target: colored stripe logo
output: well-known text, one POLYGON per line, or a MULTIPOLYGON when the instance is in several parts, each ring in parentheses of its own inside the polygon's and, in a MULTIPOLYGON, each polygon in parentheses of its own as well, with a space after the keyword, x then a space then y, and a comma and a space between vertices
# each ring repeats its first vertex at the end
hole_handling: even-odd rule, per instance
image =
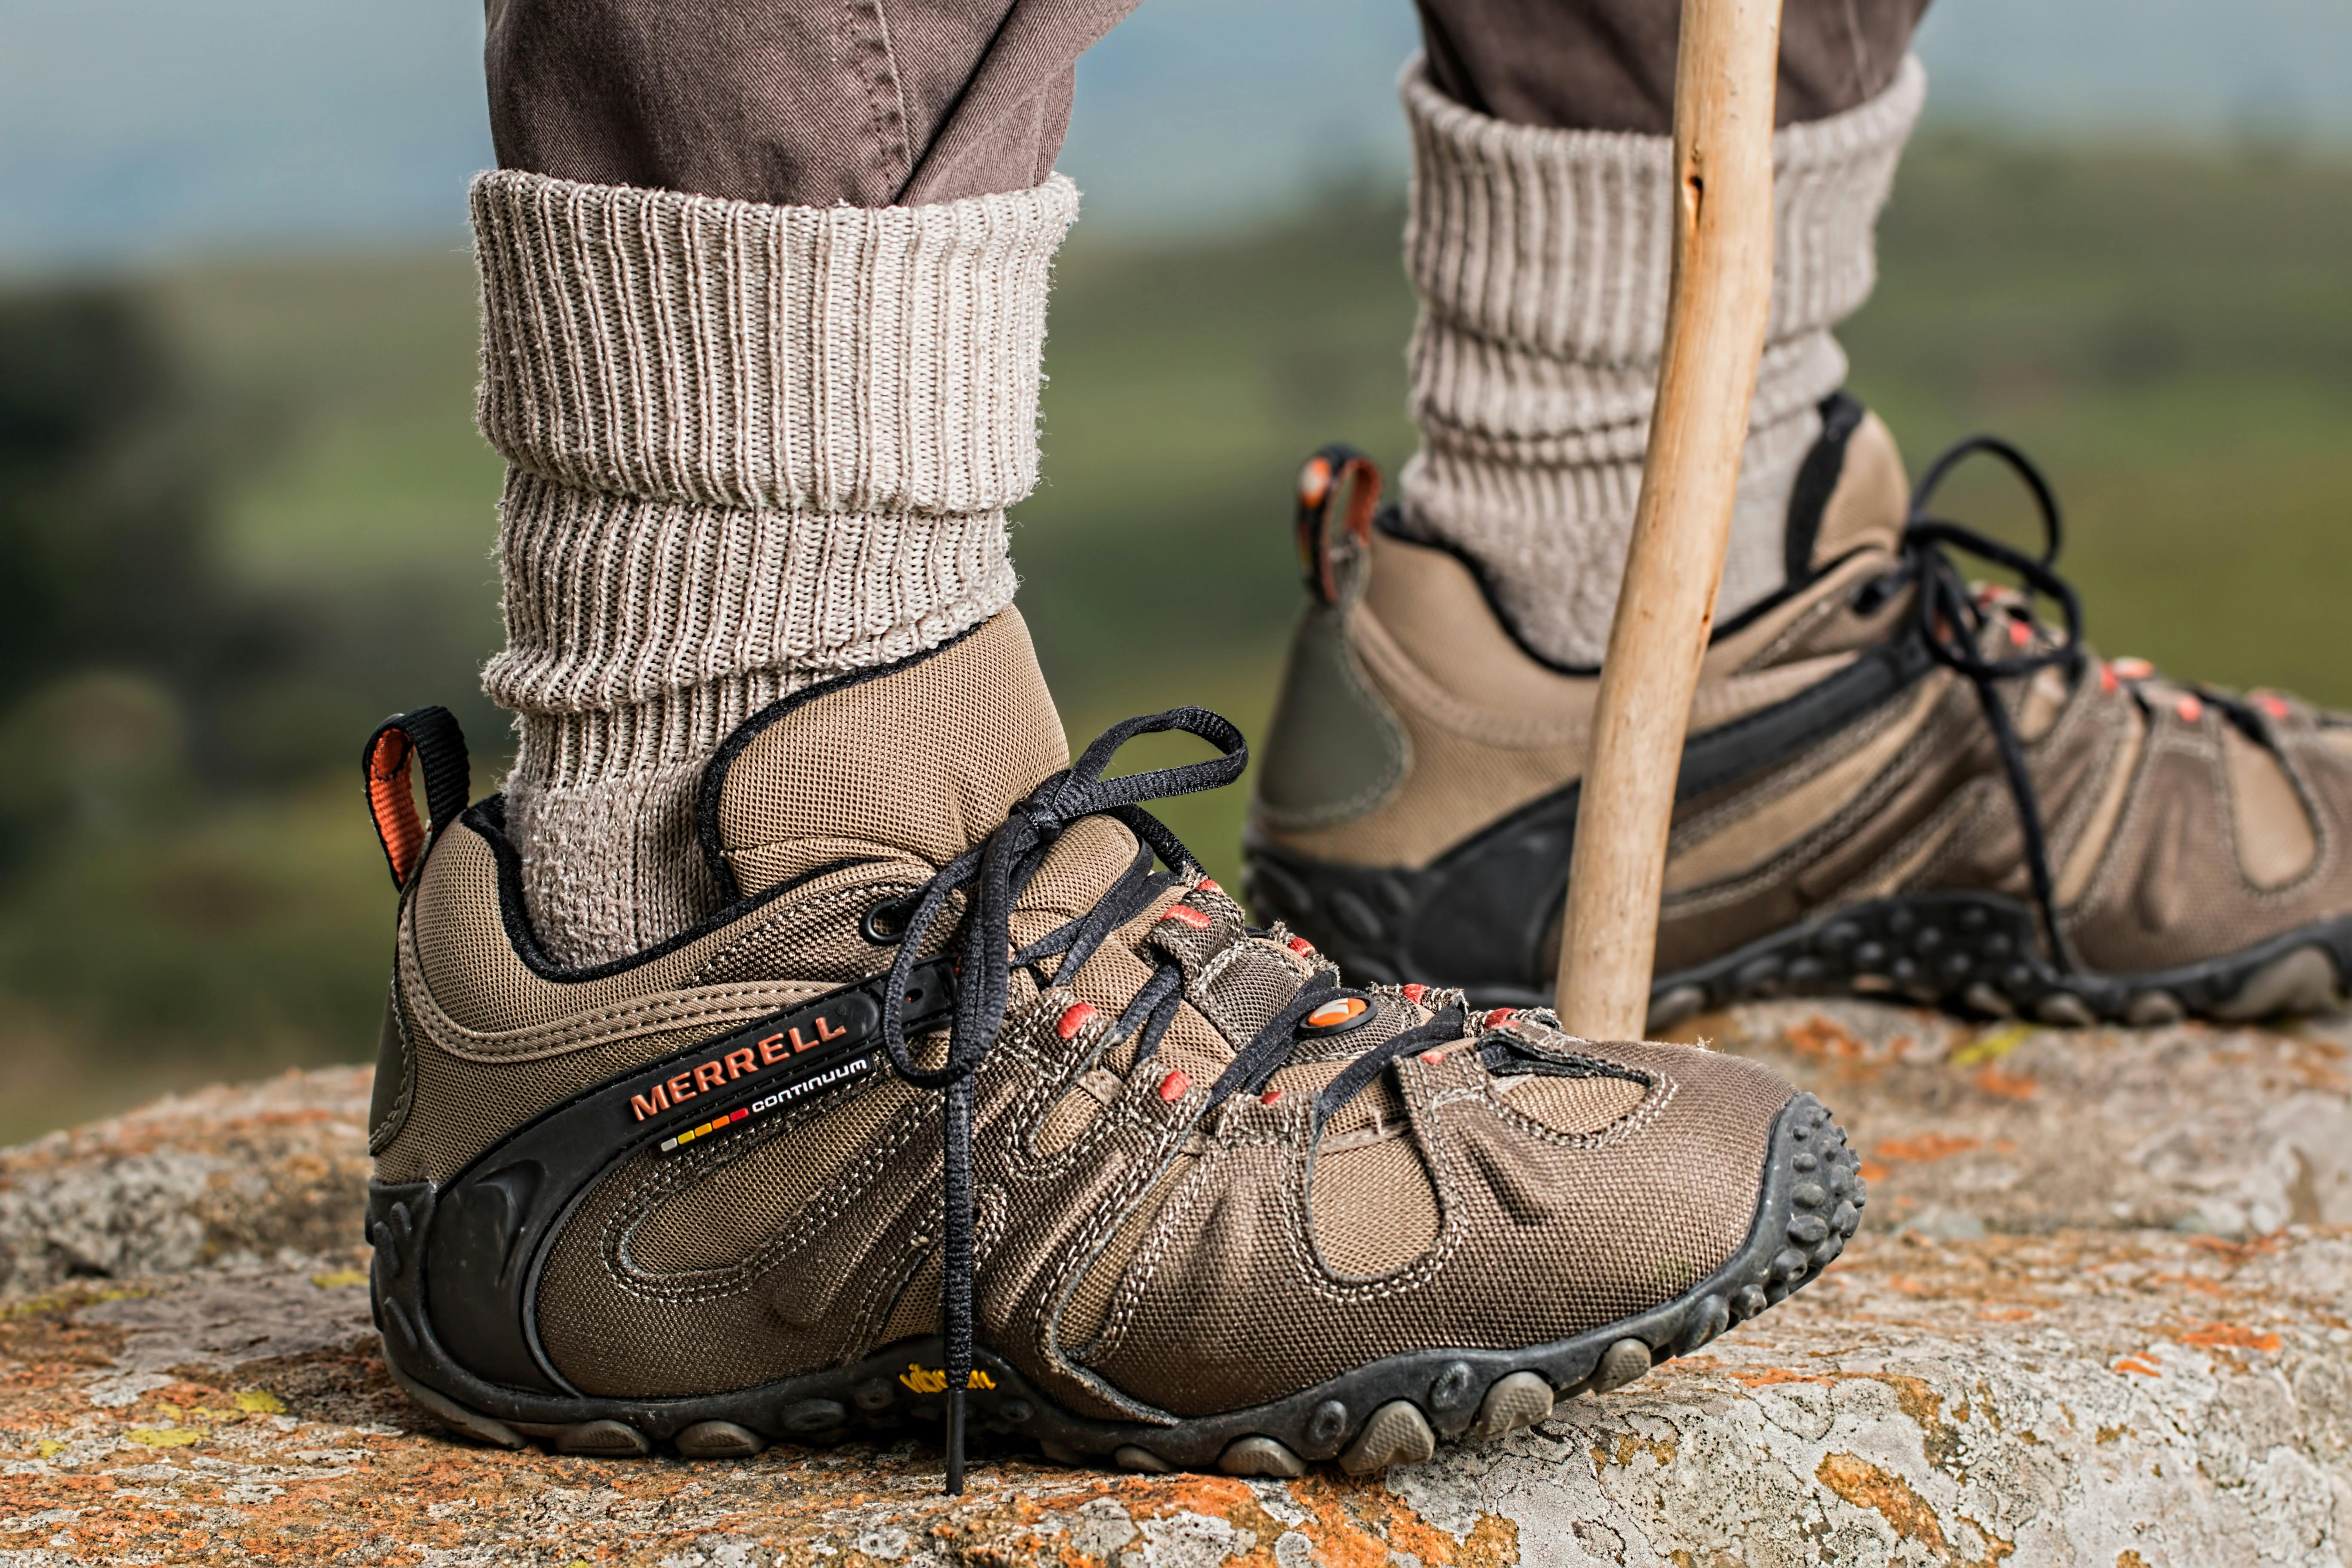
POLYGON ((732 1113, 698 1125, 664 1142, 660 1146, 662 1152, 668 1152, 686 1143, 747 1119, 752 1114, 749 1107, 736 1109, 732 1113))

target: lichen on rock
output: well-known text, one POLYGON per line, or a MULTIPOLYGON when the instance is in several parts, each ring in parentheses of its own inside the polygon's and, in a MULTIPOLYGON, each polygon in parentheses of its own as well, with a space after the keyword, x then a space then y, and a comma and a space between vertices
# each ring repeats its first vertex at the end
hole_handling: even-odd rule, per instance
POLYGON ((200 1093, 0 1154, 0 1561, 10 1568, 106 1563, 499 1564, 1046 1564, 1066 1568, 1498 1568, 1504 1564, 2341 1563, 2352 1532, 2352 1096, 2332 1026, 2284 1034, 2184 1027, 2143 1034, 1971 1027, 1895 1008, 1775 1004, 1702 1026, 1777 1063, 1838 1109, 1874 1166, 1871 1226, 1824 1279, 1776 1310, 1613 1394, 1576 1400, 1496 1446, 1444 1445, 1430 1461, 1366 1481, 1322 1471, 1294 1481, 1067 1471, 1012 1452, 983 1455, 965 1499, 940 1498, 930 1442, 776 1449, 740 1462, 612 1461, 487 1449, 457 1440, 399 1396, 374 1346, 358 1239, 366 1075, 344 1069, 200 1093))

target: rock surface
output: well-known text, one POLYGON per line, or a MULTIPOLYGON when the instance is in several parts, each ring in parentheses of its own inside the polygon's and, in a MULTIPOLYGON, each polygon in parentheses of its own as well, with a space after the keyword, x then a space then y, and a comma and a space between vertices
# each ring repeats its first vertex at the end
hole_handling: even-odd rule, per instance
POLYGON ((1066 1472, 1015 1456, 987 1458, 960 1503, 936 1497, 936 1455, 922 1446, 777 1451, 740 1463, 617 1462, 488 1450, 456 1441, 398 1397, 375 1352, 356 1248, 366 1075, 330 1071, 188 1097, 0 1156, 0 1566, 109 1563, 734 1565, 860 1563, 1319 1568, 1507 1564, 2343 1563, 2352 1544, 2352 1060, 2341 1023, 2282 1033, 2182 1027, 2137 1034, 1971 1026, 1895 1008, 1784 1004, 1699 1021, 1727 1046, 1769 1058, 1836 1107, 1873 1164, 1866 1232, 1822 1281, 1759 1321, 1612 1395, 1578 1400, 1497 1447, 1454 1446, 1375 1482, 1320 1473, 1292 1482, 1066 1472))

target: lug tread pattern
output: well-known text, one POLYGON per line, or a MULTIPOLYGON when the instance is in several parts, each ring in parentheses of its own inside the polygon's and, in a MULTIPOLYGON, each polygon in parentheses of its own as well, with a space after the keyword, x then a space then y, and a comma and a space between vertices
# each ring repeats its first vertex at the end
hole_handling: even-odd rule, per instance
MULTIPOLYGON (((1150 1426, 1086 1418, 1063 1411, 993 1355, 980 1357, 992 1386, 971 1393, 971 1420, 988 1432, 1028 1442, 1056 1462, 1155 1474, 1191 1469, 1241 1476, 1297 1477, 1319 1461, 1361 1476, 1430 1458, 1439 1440, 1464 1435, 1491 1442, 1550 1417, 1559 1400, 1611 1393, 1789 1298, 1834 1259, 1859 1227, 1867 1198, 1858 1156, 1828 1110, 1810 1094, 1795 1095, 1776 1120, 1758 1212, 1746 1242, 1729 1261, 1671 1302, 1570 1339, 1514 1352, 1442 1350, 1393 1356, 1257 1408, 1150 1426)), ((559 1452, 625 1458, 667 1450, 693 1459, 748 1458, 775 1441, 803 1443, 902 1433, 910 1422, 940 1422, 945 1399, 899 1373, 940 1363, 937 1339, 905 1341, 857 1363, 778 1384, 688 1400, 562 1399, 476 1384, 464 1399, 425 1383, 387 1343, 395 1380, 421 1405, 465 1434, 511 1447, 532 1438, 559 1452)), ((471 1381, 451 1365, 436 1381, 471 1381)))
MULTIPOLYGON (((1889 898, 1843 909, 1769 935, 1717 959, 1662 976, 1654 984, 1647 1028, 1655 1034, 1701 1012, 1772 997, 1845 994, 1935 1006, 1965 1016, 2023 1017, 2063 1026, 2160 1026, 2193 1017, 2229 1023, 2335 1010, 2352 996, 2352 915, 2301 927, 2244 950, 2164 970, 2129 973, 2061 971, 2045 958, 2033 912, 2020 900, 1990 893, 1931 892, 1889 898)), ((1404 934, 1425 896, 1420 871, 1307 861, 1253 842, 1245 884, 1253 905, 1295 928, 1353 975, 1393 981, 1422 970, 1405 951, 1404 934)), ((1525 979, 1467 985, 1474 1006, 1548 1006, 1548 984, 1525 979)))

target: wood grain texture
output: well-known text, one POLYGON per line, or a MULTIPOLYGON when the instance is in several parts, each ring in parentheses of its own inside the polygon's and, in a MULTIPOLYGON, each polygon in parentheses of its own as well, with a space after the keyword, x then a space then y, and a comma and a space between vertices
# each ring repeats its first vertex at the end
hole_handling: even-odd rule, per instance
POLYGON ((1560 954, 1559 1009, 1570 1032, 1596 1040, 1639 1037, 1645 1022, 1668 833, 1682 744, 1722 571, 1748 414, 1769 310, 1773 244, 1771 142, 1780 13, 1779 0, 1684 0, 1675 120, 1675 232, 1662 368, 1630 550, 1601 677, 1591 756, 1580 806, 1560 954))

